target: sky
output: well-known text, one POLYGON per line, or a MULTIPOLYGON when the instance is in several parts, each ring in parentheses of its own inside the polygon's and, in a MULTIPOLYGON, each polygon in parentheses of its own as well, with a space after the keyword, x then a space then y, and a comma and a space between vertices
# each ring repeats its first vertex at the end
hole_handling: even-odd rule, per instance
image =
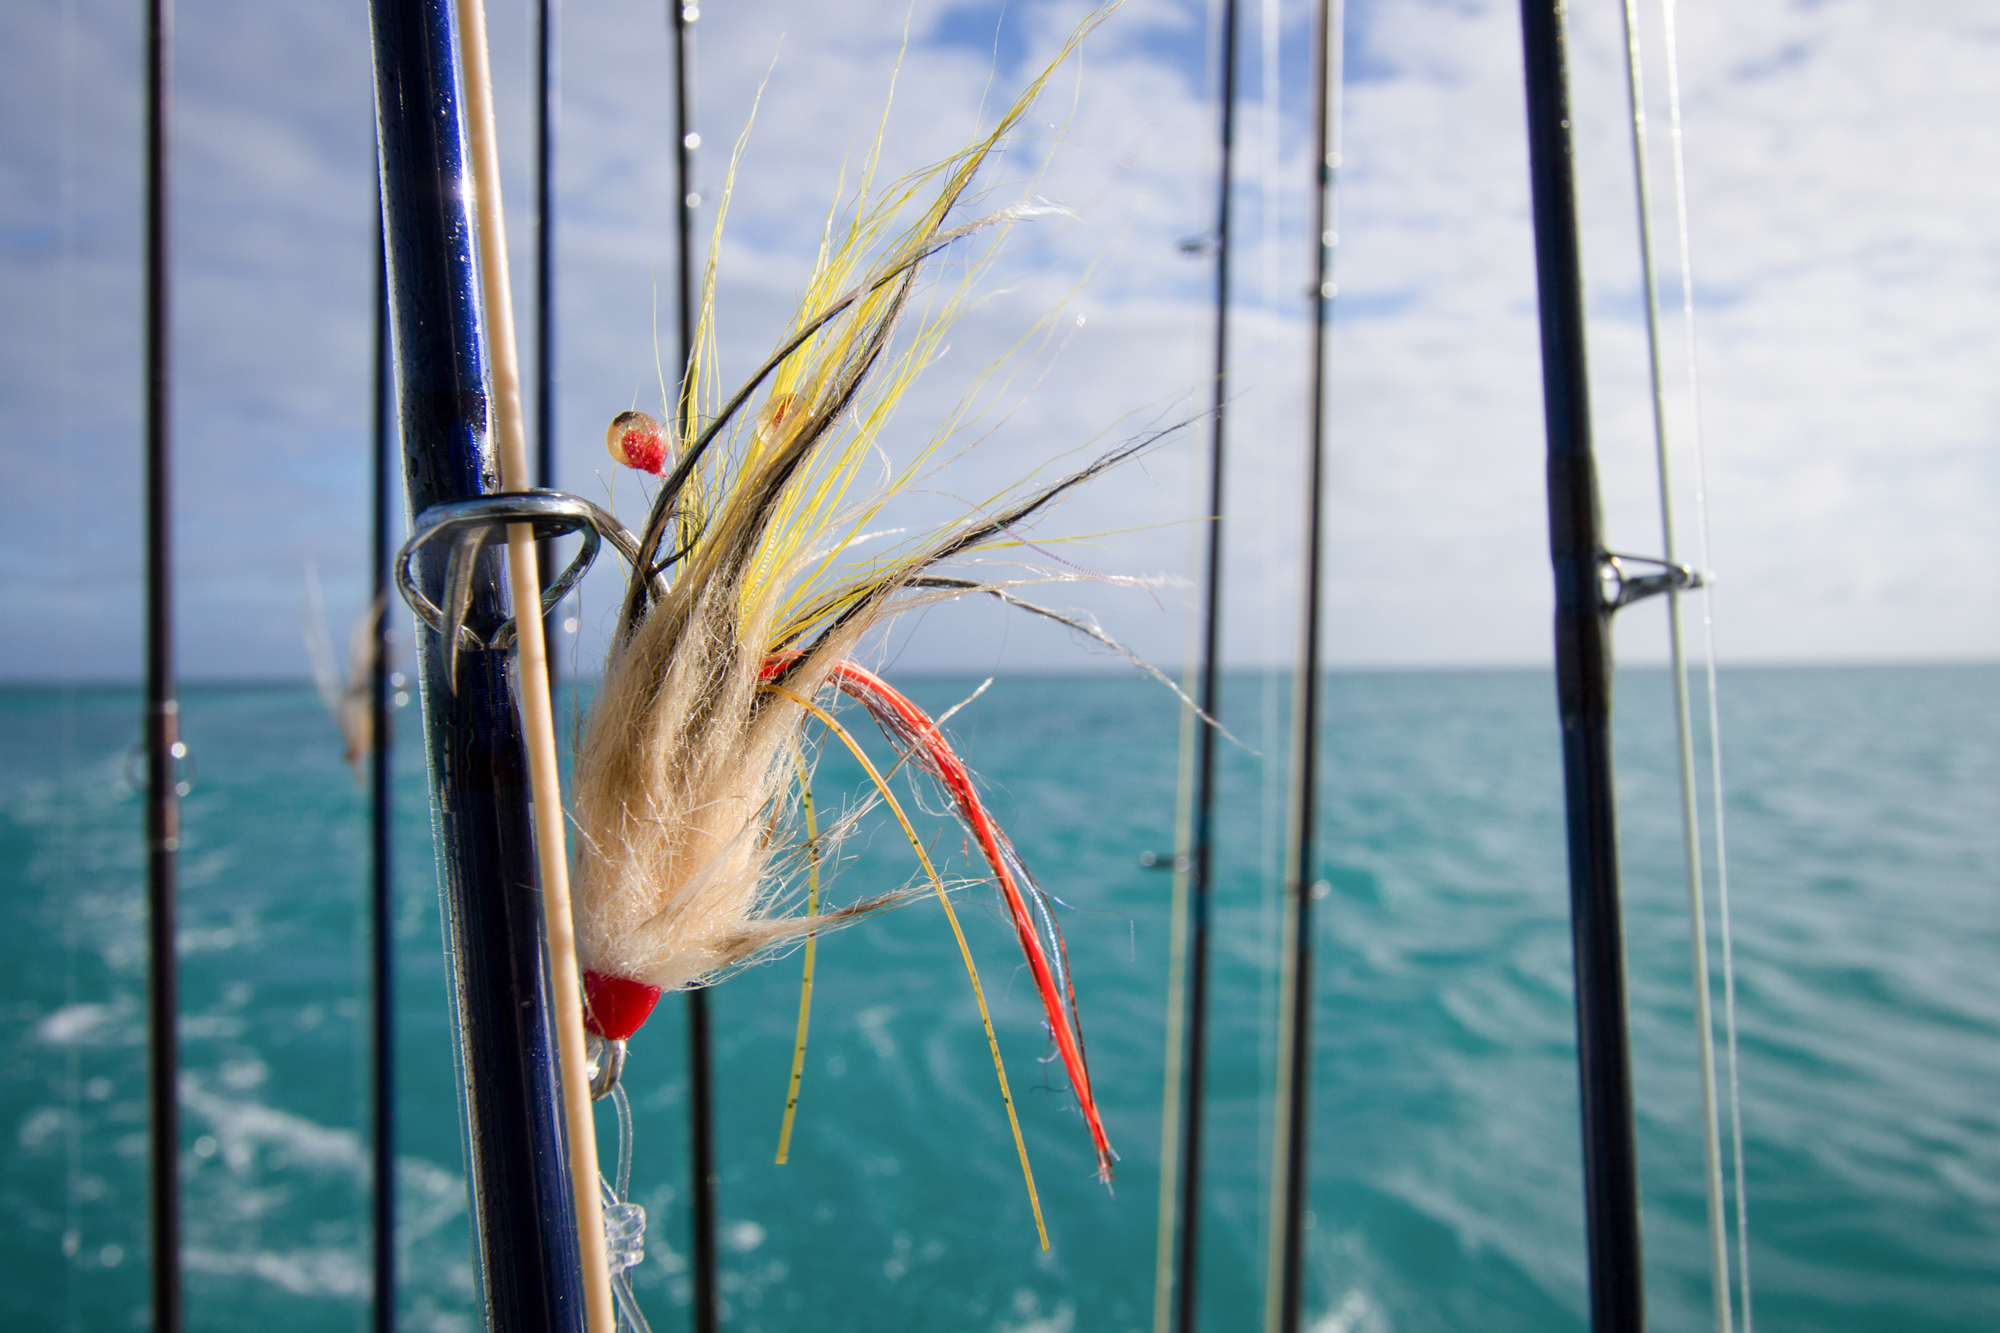
MULTIPOLYGON (((1987 660, 2000 656, 2000 166, 2000 2, 1747 0, 1677 8, 1696 355, 1684 339, 1663 13, 1639 4, 1678 555, 1713 572, 1715 642, 1724 663, 1987 660)), ((1548 661, 1552 602, 1517 8, 1483 0, 1356 0, 1343 24, 1334 320, 1328 355, 1325 656, 1338 667, 1534 665, 1548 661)), ((1169 669, 1181 660, 1197 563, 1212 370, 1218 19, 1204 3, 1130 0, 1066 64, 984 187, 987 207, 1031 199, 1064 208, 1017 224, 974 285, 976 300, 881 440, 885 467, 911 458, 970 389, 978 409, 911 502, 912 522, 961 515, 1035 476, 1163 423, 1189 428, 1076 495, 1033 531, 1032 560, 1066 578, 1043 591, 1169 669)), ((173 228, 178 648, 189 679, 304 677, 304 570, 317 570, 335 643, 365 601, 373 236, 372 105, 364 4, 179 3, 173 228)), ((66 0, 0 12, 0 455, 14 481, 0 492, 0 681, 131 679, 140 671, 141 34, 133 5, 66 0)), ((703 227, 712 226, 732 146, 748 132, 716 258, 719 344, 727 374, 761 359, 799 297, 825 220, 880 126, 884 180, 947 154, 977 133, 1050 56, 1085 9, 1067 1, 711 4, 698 22, 696 116, 703 227)), ((644 496, 603 454, 603 424, 626 406, 657 407, 674 303, 671 42, 659 5, 596 0, 564 9, 556 219, 558 485, 639 515, 644 496)), ((1290 0, 1241 4, 1224 513, 1225 660, 1236 668, 1282 666, 1297 654, 1311 267, 1310 7, 1290 0)), ((1593 404, 1610 546, 1644 556, 1663 551, 1620 7, 1592 0, 1569 13, 1593 404)), ((908 671, 1115 668, 1101 648, 991 603, 927 610, 879 652, 908 671)), ((533 327, 530 30, 525 3, 490 6, 518 324, 533 327)), ((616 602, 614 570, 586 583, 569 648, 587 671, 616 602)), ((1655 603, 1620 615, 1621 660, 1661 661, 1665 615, 1655 603)))

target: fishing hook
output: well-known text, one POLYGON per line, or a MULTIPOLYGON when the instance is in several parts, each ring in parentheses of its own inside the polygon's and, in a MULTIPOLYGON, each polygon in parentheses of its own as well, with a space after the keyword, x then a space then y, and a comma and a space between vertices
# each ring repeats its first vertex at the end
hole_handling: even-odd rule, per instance
POLYGON ((595 1032, 585 1032, 585 1060, 589 1075, 589 1088, 592 1101, 601 1100, 610 1095, 619 1083, 628 1045, 624 1040, 608 1041, 595 1032))

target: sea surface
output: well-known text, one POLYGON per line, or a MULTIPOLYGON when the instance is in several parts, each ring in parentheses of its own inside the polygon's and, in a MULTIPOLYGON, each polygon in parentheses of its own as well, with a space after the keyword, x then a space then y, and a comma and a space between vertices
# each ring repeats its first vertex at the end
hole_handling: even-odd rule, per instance
MULTIPOLYGON (((797 956, 737 975, 714 990, 723 1282, 730 1330, 1140 1331, 1152 1327, 1171 874, 1140 861, 1173 848, 1179 719, 1173 697, 1139 677, 1001 678, 951 722, 1007 829, 1064 914, 1096 1084, 1120 1163, 1114 1191, 1095 1183, 1086 1131, 1047 1056, 1035 999, 990 889, 960 898, 1013 1079, 1053 1245, 1040 1253, 974 1004, 946 923, 931 901, 822 940, 810 1047, 790 1165, 773 1164, 799 1001, 797 956)), ((2000 667, 1726 670, 1721 690, 1754 1322, 1764 1330, 1968 1330, 2000 1327, 2000 667)), ((1583 1329, 1586 1286, 1559 753, 1546 672, 1339 674, 1327 678, 1307 1306, 1317 1333, 1583 1329)), ((187 689, 182 724, 192 750, 180 921, 188 1327, 205 1330, 355 1330, 367 1319, 366 798, 309 688, 187 689)), ((143 897, 135 690, 0 690, 0 1326, 56 1330, 141 1328, 147 1299, 143 897)), ((1287 681, 1248 674, 1231 680, 1223 717, 1242 744, 1223 744, 1200 1301, 1206 1330, 1256 1327, 1267 1255, 1287 681)), ((1668 675, 1620 675, 1618 753, 1649 1310, 1659 1331, 1707 1327, 1710 1317, 1688 921, 1668 675)), ((398 1133, 402 1328, 476 1326, 451 1038, 424 773, 412 709, 398 751, 398 1133)), ((633 1191, 652 1219, 639 1294, 657 1331, 688 1326, 684 1004, 671 996, 633 1044, 625 1075, 636 1115, 633 1191)), ((874 823, 853 838, 831 894, 847 899, 909 881, 908 845, 874 823)), ((817 773, 822 809, 859 794, 854 765, 829 752, 817 773)), ((977 680, 905 681, 927 707, 950 706, 977 680)), ((959 834, 931 815, 926 836, 962 866, 959 834)))

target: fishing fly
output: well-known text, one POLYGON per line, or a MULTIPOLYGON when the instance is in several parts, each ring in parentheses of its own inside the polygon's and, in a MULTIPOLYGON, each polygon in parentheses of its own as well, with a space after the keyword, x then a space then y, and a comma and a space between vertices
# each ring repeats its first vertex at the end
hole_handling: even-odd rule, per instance
MULTIPOLYGON (((1021 600, 1015 589, 1051 572, 1006 580, 941 572, 1021 541, 1020 531, 1068 492, 1150 447, 1174 427, 1125 442, 1072 473, 935 528, 874 534, 870 525, 956 424, 953 419, 906 469, 869 490, 862 479, 895 406, 922 367, 936 356, 981 264, 1011 222, 1047 206, 1030 203, 959 222, 978 173, 1007 141, 1057 68, 1103 17, 1087 18, 987 135, 870 197, 874 162, 864 174, 859 203, 829 226, 803 301, 775 348, 747 382, 724 398, 716 371, 714 250, 704 277, 692 356, 665 419, 630 410, 612 421, 605 444, 615 462, 660 479, 642 530, 610 534, 631 567, 595 699, 581 727, 572 804, 579 845, 572 908, 590 1032, 614 1046, 634 1034, 664 993, 705 985, 755 960, 929 892, 944 906, 972 982, 1044 1249, 1048 1237, 986 1001, 945 881, 888 781, 835 712, 843 700, 860 707, 912 778, 940 794, 997 888, 1041 1004, 1047 1030, 1089 1132, 1100 1179, 1109 1184, 1115 1158, 1093 1095, 1074 980, 1053 904, 985 804, 974 776, 931 716, 857 658, 866 640, 907 609, 977 592, 1050 617, 1117 648, 1097 627, 1021 600), (819 882, 832 850, 870 804, 889 809, 922 869, 920 882, 828 909, 819 882), (851 751, 869 777, 873 796, 823 828, 812 803, 813 755, 829 740, 851 751), (928 262, 948 249, 985 243, 943 301, 926 301, 918 284, 928 262)), ((809 950, 799 1031, 803 1047, 811 980, 809 950)), ((797 1053, 783 1138, 788 1142, 800 1063, 797 1053)))

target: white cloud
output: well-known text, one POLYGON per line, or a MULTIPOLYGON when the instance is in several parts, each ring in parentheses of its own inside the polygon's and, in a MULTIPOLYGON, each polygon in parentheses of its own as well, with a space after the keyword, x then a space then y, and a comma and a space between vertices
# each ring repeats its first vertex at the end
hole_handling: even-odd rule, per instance
MULTIPOLYGON (((1992 363, 2000 335, 2000 248, 1986 233, 1995 209, 1992 13, 1953 4, 1756 2, 1681 13, 1710 486, 1724 651, 1739 658, 1991 655, 2000 651, 1992 363)), ((1350 663, 1541 660, 1548 640, 1539 386, 1515 9, 1497 1, 1352 6, 1333 370, 1329 651, 1350 663)), ((195 675, 303 674, 296 569, 315 558, 338 605, 362 602, 372 186, 365 22, 359 10, 295 11, 232 3, 182 15, 176 230, 183 657, 195 675)), ((66 11, 25 10, 0 20, 0 444, 18 482, 0 496, 0 616, 49 629, 0 648, 0 677, 137 672, 139 32, 125 9, 78 0, 66 11)), ((982 306, 900 420, 908 439, 983 365, 1067 297, 1085 322, 1004 424, 945 484, 959 496, 984 496, 1150 404, 1206 398, 1208 267, 1178 249, 1210 226, 1213 153, 1200 7, 1152 0, 1125 6, 1056 80, 995 185, 999 199, 1030 189, 1085 213, 1021 226, 982 306)), ((866 149, 911 23, 882 152, 887 175, 954 149, 1052 51, 1083 9, 1072 2, 1010 7, 996 44, 994 7, 870 5, 708 8, 699 27, 702 186, 711 195, 761 84, 763 93, 721 260, 724 354, 741 367, 766 345, 803 280, 838 174, 866 149)), ((601 422, 630 402, 656 399, 654 310, 672 310, 671 48, 656 5, 621 2, 567 7, 559 201, 562 484, 601 496, 601 422)), ((1239 199, 1229 562, 1233 656, 1280 660, 1292 651, 1307 249, 1304 6, 1287 0, 1281 141, 1263 143, 1254 11, 1247 10, 1240 162, 1280 165, 1276 190, 1248 180, 1239 199)), ((1644 553, 1657 548, 1617 9, 1591 5, 1571 16, 1597 420, 1613 544, 1644 553)), ((1202 431, 1073 500, 1040 532, 1132 530, 1078 560, 1111 573, 1187 573, 1202 431)), ((929 614, 902 660, 921 666, 1059 665, 1080 660, 1067 636, 981 606, 929 614)), ((526 9, 493 9, 517 301, 531 315, 526 9)), ((1065 584, 1060 601, 1090 608, 1147 654, 1171 661, 1182 642, 1177 597, 1065 584)), ((1652 30, 1655 199, 1669 221, 1658 30, 1652 30)), ((1693 550, 1692 460, 1684 434, 1677 457, 1685 551, 1693 550)), ((1658 619, 1646 610, 1623 634, 1628 655, 1658 653, 1658 619)), ((600 627, 614 593, 597 578, 581 618, 600 627)), ((1678 299, 1670 232, 1662 232, 1668 299, 1678 299)), ((1685 371, 1671 324, 1670 378, 1685 371)))

